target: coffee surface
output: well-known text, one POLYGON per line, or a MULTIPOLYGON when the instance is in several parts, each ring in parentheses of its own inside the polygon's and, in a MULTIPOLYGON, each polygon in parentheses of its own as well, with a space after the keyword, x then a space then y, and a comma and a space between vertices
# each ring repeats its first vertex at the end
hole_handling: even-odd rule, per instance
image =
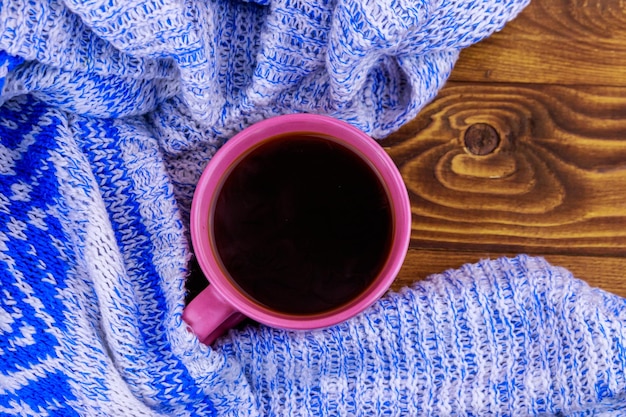
POLYGON ((367 289, 386 261, 390 247, 392 228, 391 209, 387 195, 378 177, 366 162, 345 147, 322 137, 300 134, 269 139, 253 150, 236 165, 222 186, 214 210, 212 226, 218 254, 232 281, 251 298, 273 310, 291 314, 308 315, 325 312, 344 305, 367 289))

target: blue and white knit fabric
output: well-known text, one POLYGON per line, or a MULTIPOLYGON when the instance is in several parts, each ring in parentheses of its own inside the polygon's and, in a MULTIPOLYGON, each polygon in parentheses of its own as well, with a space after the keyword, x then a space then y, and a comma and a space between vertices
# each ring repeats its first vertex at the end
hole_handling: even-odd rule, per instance
POLYGON ((591 287, 539 259, 524 257, 485 262, 432 277, 381 300, 361 316, 330 329, 300 333, 249 325, 224 337, 212 348, 200 344, 181 322, 190 250, 186 232, 190 202, 196 180, 218 147, 235 132, 256 121, 287 112, 318 112, 345 120, 380 138, 414 117, 444 83, 461 49, 498 30, 519 12, 528 0, 333 0, 326 1, 284 0, 251 2, 136 0, 13 0, 0 2, 0 415, 50 416, 377 415, 626 415, 626 301, 591 287))

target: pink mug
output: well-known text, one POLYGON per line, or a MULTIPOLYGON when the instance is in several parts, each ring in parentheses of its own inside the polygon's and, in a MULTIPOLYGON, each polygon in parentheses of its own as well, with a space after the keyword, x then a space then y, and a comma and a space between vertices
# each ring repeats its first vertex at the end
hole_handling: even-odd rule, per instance
POLYGON ((183 319, 203 343, 209 345, 227 330, 247 317, 264 324, 282 329, 301 330, 325 328, 351 318, 366 309, 384 294, 392 283, 404 260, 410 239, 411 225, 410 203, 405 185, 394 163, 381 146, 362 131, 346 123, 330 117, 310 114, 292 114, 264 120, 245 129, 229 140, 215 155, 201 176, 194 195, 191 211, 190 228, 195 255, 202 271, 210 283, 184 310, 183 319), (239 285, 226 268, 217 247, 213 222, 218 197, 225 182, 240 162, 256 149, 275 138, 304 134, 321 137, 348 150, 358 157, 377 178, 386 196, 390 215, 388 239, 380 266, 364 289, 350 299, 325 311, 304 314, 281 311, 255 299, 239 285))

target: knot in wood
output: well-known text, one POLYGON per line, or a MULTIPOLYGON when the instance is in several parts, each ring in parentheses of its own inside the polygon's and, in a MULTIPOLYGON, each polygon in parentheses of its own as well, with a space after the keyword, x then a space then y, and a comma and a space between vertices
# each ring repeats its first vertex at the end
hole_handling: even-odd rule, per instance
POLYGON ((484 123, 477 123, 470 126, 466 131, 464 137, 464 144, 467 150, 472 154, 482 156, 487 155, 496 150, 500 143, 500 137, 495 128, 488 124, 484 123))

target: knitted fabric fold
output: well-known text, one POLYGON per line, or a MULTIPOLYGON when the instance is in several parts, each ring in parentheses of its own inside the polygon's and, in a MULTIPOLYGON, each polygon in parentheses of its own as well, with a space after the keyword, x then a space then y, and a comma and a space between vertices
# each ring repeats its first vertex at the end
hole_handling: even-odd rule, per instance
POLYGON ((219 147, 236 132, 261 119, 290 112, 316 112, 340 118, 380 139, 414 117, 443 85, 461 49, 502 28, 528 1, 292 1, 227 2, 223 1, 14 1, 0 4, 0 415, 108 416, 319 415, 619 415, 626 390, 624 378, 624 300, 588 286, 542 260, 525 257, 487 261, 435 276, 385 297, 360 316, 330 329, 294 333, 253 324, 231 331, 211 348, 203 345, 187 330, 182 318, 191 251, 187 234, 190 203, 198 177, 219 147))
POLYGON ((564 269, 551 266, 542 259, 520 256, 483 262, 433 276, 397 293, 391 293, 361 316, 328 330, 304 333, 293 333, 267 328, 245 328, 220 341, 218 350, 237 357, 248 380, 252 381, 264 414, 269 415, 276 409, 287 410, 286 416, 298 414, 298 410, 309 410, 311 415, 584 415, 615 412, 617 416, 626 412, 624 338, 626 302, 619 297, 591 288, 564 269))

